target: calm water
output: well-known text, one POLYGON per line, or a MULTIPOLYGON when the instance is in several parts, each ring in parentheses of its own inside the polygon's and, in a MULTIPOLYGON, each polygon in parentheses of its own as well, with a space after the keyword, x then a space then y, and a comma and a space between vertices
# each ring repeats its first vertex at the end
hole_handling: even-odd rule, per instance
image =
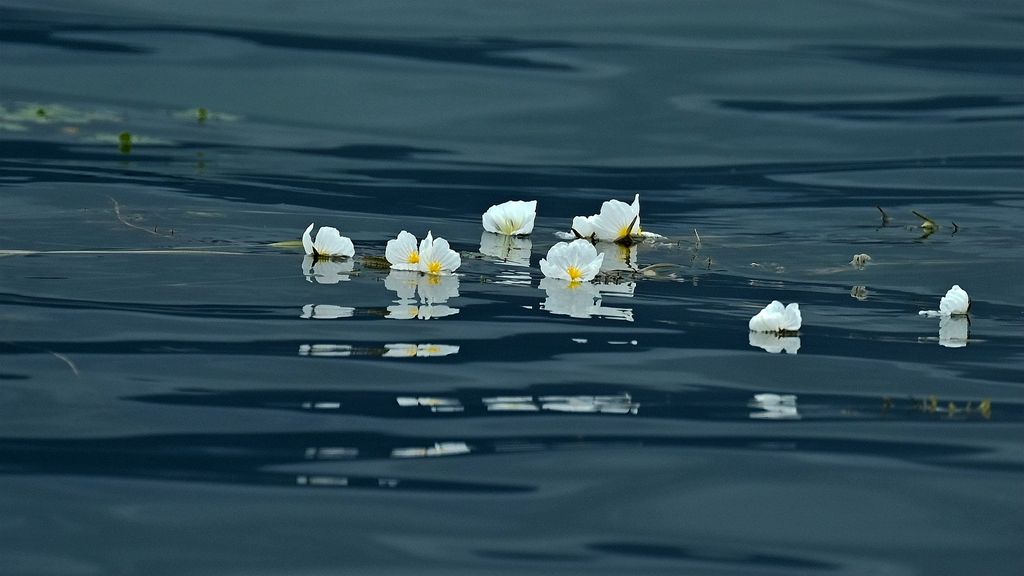
POLYGON ((1024 531, 1024 7, 1000 1, 415 3, 1 1, 0 8, 0 571, 4 574, 1021 574, 1024 531), (593 214, 607 198, 629 199, 641 194, 644 227, 666 238, 607 256, 620 264, 585 299, 540 285, 538 262, 575 215, 593 214), (464 258, 458 277, 439 285, 403 281, 367 261, 401 230, 447 237, 464 258), (480 213, 509 198, 539 200, 537 229, 527 242, 496 247, 481 230, 480 213), (272 244, 296 239, 309 222, 340 227, 357 245, 355 261, 329 266, 304 262, 300 249, 272 244), (800 303, 805 323, 797 341, 754 346, 745 323, 772 299, 800 303), (936 319, 919 318, 955 283, 973 297, 968 339, 951 348, 936 319), (857 252, 873 257, 862 271, 848 263, 857 252), (913 209, 939 222, 927 235, 913 209), (132 133, 132 149, 118 150, 121 132, 132 133))

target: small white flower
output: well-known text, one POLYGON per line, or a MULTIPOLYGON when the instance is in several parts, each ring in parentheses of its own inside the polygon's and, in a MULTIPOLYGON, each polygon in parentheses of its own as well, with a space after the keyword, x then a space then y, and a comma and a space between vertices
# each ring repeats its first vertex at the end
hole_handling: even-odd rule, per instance
POLYGON ((326 226, 319 229, 315 241, 310 234, 315 223, 311 223, 303 233, 302 240, 305 253, 316 258, 345 257, 352 257, 355 253, 352 241, 348 238, 340 235, 338 229, 326 226))
POLYGON ((639 194, 636 194, 633 203, 629 204, 615 199, 604 202, 599 213, 592 222, 596 239, 600 241, 615 242, 630 242, 633 238, 642 236, 641 231, 639 194))
POLYGON ((575 283, 580 282, 588 282, 594 278, 600 270, 604 258, 604 254, 598 254, 597 250, 590 242, 580 239, 570 243, 560 242, 551 247, 546 258, 540 261, 540 267, 542 272, 546 277, 560 279, 575 283))
POLYGON ((537 201, 521 201, 515 200, 492 206, 482 215, 482 223, 485 230, 489 232, 509 236, 528 235, 533 231, 536 214, 537 201))
POLYGON ((931 310, 920 311, 918 315, 929 317, 938 317, 963 316, 967 315, 970 307, 970 300, 968 294, 957 285, 954 285, 940 300, 939 311, 931 310))
POLYGON ((787 306, 778 301, 774 301, 752 317, 748 324, 750 331, 761 333, 774 333, 778 334, 798 331, 802 323, 801 314, 797 303, 792 303, 787 306))
POLYGON ((350 280, 349 273, 353 271, 354 263, 351 259, 341 260, 319 258, 309 255, 303 257, 302 267, 303 273, 307 281, 322 284, 335 284, 342 281, 346 281, 350 280))
POLYGON ((399 233, 396 239, 389 240, 386 245, 385 256, 390 264, 392 269, 399 270, 418 270, 420 259, 420 254, 415 236, 404 230, 399 233))
POLYGON ((448 241, 442 238, 433 238, 431 232, 428 232, 427 237, 419 243, 418 271, 432 275, 449 275, 461 266, 461 258, 459 254, 450 248, 448 241))
POLYGON ((953 285, 947 292, 945 296, 940 299, 940 303, 939 310, 943 315, 960 316, 967 314, 970 306, 970 300, 968 294, 957 285, 953 285))
POLYGON ((574 217, 571 226, 572 237, 593 240, 595 233, 594 222, 597 218, 597 215, 587 216, 588 217, 578 216, 574 217))

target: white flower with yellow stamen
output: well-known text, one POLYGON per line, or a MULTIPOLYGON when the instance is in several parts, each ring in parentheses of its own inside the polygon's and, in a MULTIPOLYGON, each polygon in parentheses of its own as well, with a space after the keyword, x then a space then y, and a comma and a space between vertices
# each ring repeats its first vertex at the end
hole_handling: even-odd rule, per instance
POLYGON ((386 245, 385 256, 390 264, 392 269, 399 270, 419 270, 420 253, 415 236, 408 232, 403 230, 399 234, 396 239, 389 240, 386 245))
POLYGON ((760 333, 784 334, 797 332, 803 323, 798 303, 792 303, 787 306, 778 301, 774 301, 749 320, 748 326, 750 331, 760 333))
POLYGON ((482 223, 485 230, 492 233, 514 236, 527 235, 533 231, 536 214, 537 201, 521 201, 515 200, 492 206, 482 215, 482 223))
POLYGON ((565 280, 571 283, 588 282, 594 278, 600 270, 605 254, 598 254, 597 250, 589 241, 580 239, 572 242, 560 242, 551 247, 546 258, 540 261, 540 267, 542 272, 546 277, 565 280))
POLYGON ((451 249, 447 240, 439 237, 435 239, 429 231, 427 237, 419 243, 419 255, 418 270, 429 275, 449 275, 461 266, 461 258, 458 253, 451 249))
POLYGON ((311 223, 303 233, 302 242, 305 253, 316 258, 347 257, 354 257, 354 247, 352 241, 348 238, 340 235, 338 229, 326 226, 319 229, 315 241, 310 234, 315 223, 311 223))

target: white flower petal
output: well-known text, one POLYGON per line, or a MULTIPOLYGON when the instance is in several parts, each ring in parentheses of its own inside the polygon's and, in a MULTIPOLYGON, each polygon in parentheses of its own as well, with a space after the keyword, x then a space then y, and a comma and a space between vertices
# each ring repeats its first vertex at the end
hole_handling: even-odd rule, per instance
POLYGON ((433 239, 429 232, 427 237, 420 245, 420 254, 419 271, 433 275, 450 274, 461 266, 461 258, 459 254, 450 248, 448 241, 442 238, 433 239))
POLYGON ((324 226, 320 228, 313 243, 313 249, 317 255, 329 257, 350 257, 354 256, 354 248, 350 239, 341 235, 337 228, 324 226))
POLYGON ((595 233, 594 222, 598 215, 586 216, 588 217, 579 216, 573 217, 571 228, 574 233, 570 237, 569 239, 578 238, 588 239, 593 237, 595 233))
POLYGON ((305 230, 302 236, 302 242, 305 254, 311 255, 314 254, 313 249, 313 242, 311 236, 311 231, 315 223, 311 223, 305 230))
POLYGON ((639 220, 639 195, 637 194, 632 205, 614 199, 604 202, 599 213, 593 222, 596 238, 601 241, 616 242, 640 233, 639 220))
POLYGON ((573 281, 588 282, 594 278, 599 271, 604 258, 604 254, 598 254, 596 249, 589 241, 580 239, 569 243, 563 242, 555 243, 548 252, 547 258, 542 260, 540 265, 542 272, 547 277, 573 281))
POLYGON ((410 233, 404 230, 399 233, 396 239, 389 240, 386 245, 385 256, 390 264, 392 269, 401 270, 415 270, 418 268, 419 254, 416 238, 410 233))
POLYGON ((482 221, 484 229, 489 232, 511 236, 516 235, 526 235, 531 233, 535 223, 537 201, 510 201, 492 206, 483 214, 482 221))
POLYGON ((968 294, 962 289, 958 285, 954 285, 940 300, 939 311, 945 315, 964 315, 968 313, 970 302, 968 294))
POLYGON ((775 333, 782 331, 793 332, 798 331, 802 324, 801 314, 797 303, 792 303, 788 306, 784 306, 778 301, 774 301, 751 318, 748 324, 749 329, 754 332, 775 333))

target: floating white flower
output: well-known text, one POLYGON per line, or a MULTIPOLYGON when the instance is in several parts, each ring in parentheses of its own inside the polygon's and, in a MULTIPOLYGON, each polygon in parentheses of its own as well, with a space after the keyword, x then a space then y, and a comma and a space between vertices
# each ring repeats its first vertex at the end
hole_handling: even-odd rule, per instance
POLYGON ((593 240, 595 235, 594 221, 597 219, 597 215, 585 216, 577 216, 573 218, 571 229, 571 233, 563 236, 564 238, 569 239, 579 238, 582 239, 593 240))
POLYGON ((354 316, 356 308, 325 304, 316 305, 308 304, 303 307, 300 318, 307 319, 331 319, 346 318, 354 316))
POLYGON ((935 317, 963 316, 967 315, 970 307, 970 300, 968 294, 957 285, 955 285, 948 290, 945 296, 940 299, 939 311, 930 310, 918 312, 920 316, 935 317))
POLYGON ((796 332, 800 329, 802 322, 801 314, 797 303, 792 303, 787 306, 778 301, 774 301, 749 320, 748 326, 751 332, 783 334, 796 332))
POLYGON ((598 215, 593 221, 593 225, 596 239, 600 241, 613 242, 631 242, 634 237, 639 237, 641 232, 639 194, 636 194, 633 203, 629 204, 615 199, 604 202, 598 215))
POLYGON ((548 252, 546 258, 540 261, 540 267, 542 272, 546 277, 565 280, 573 283, 582 282, 588 282, 593 279, 600 270, 604 258, 604 254, 599 254, 592 244, 585 240, 576 240, 570 243, 564 242, 556 243, 548 252))
POLYGON ((966 317, 961 316, 957 317, 941 317, 939 324, 939 333, 938 340, 940 345, 949 348, 956 348, 965 347, 968 343, 970 322, 966 317))
POLYGON ((390 264, 392 269, 399 270, 419 270, 420 254, 415 236, 404 230, 399 233, 396 239, 389 240, 386 245, 385 256, 390 264))
POLYGON ((499 235, 483 231, 480 242, 480 253, 498 262, 519 266, 529 267, 532 249, 532 241, 528 238, 523 238, 512 236, 499 235))
POLYGON ((323 258, 317 258, 307 254, 303 259, 302 266, 303 273, 307 281, 322 284, 335 284, 342 281, 346 281, 350 280, 349 273, 353 271, 354 263, 351 259, 339 260, 323 258))
POLYGON ((460 347, 456 345, 418 344, 400 344, 386 344, 385 347, 384 357, 438 357, 451 355, 459 352, 460 347))
POLYGON ((303 233, 302 240, 305 253, 316 258, 347 257, 352 257, 355 253, 352 241, 348 238, 340 235, 338 229, 326 226, 319 229, 315 241, 310 234, 315 223, 311 223, 303 233))
POLYGON ((510 236, 528 235, 533 231, 536 214, 537 201, 521 201, 517 200, 491 206, 482 216, 482 222, 484 229, 488 232, 510 236))
POLYGON ((427 237, 419 243, 419 271, 432 275, 449 275, 461 266, 461 258, 459 254, 450 248, 448 241, 442 238, 433 238, 431 232, 428 232, 427 237))
POLYGON ((861 253, 859 254, 855 254, 849 263, 850 265, 859 270, 861 270, 872 260, 871 256, 865 253, 861 253))
POLYGON ((784 336, 779 333, 753 332, 749 332, 749 345, 761 348, 766 351, 773 354, 783 352, 796 355, 801 345, 801 339, 797 336, 784 336))

